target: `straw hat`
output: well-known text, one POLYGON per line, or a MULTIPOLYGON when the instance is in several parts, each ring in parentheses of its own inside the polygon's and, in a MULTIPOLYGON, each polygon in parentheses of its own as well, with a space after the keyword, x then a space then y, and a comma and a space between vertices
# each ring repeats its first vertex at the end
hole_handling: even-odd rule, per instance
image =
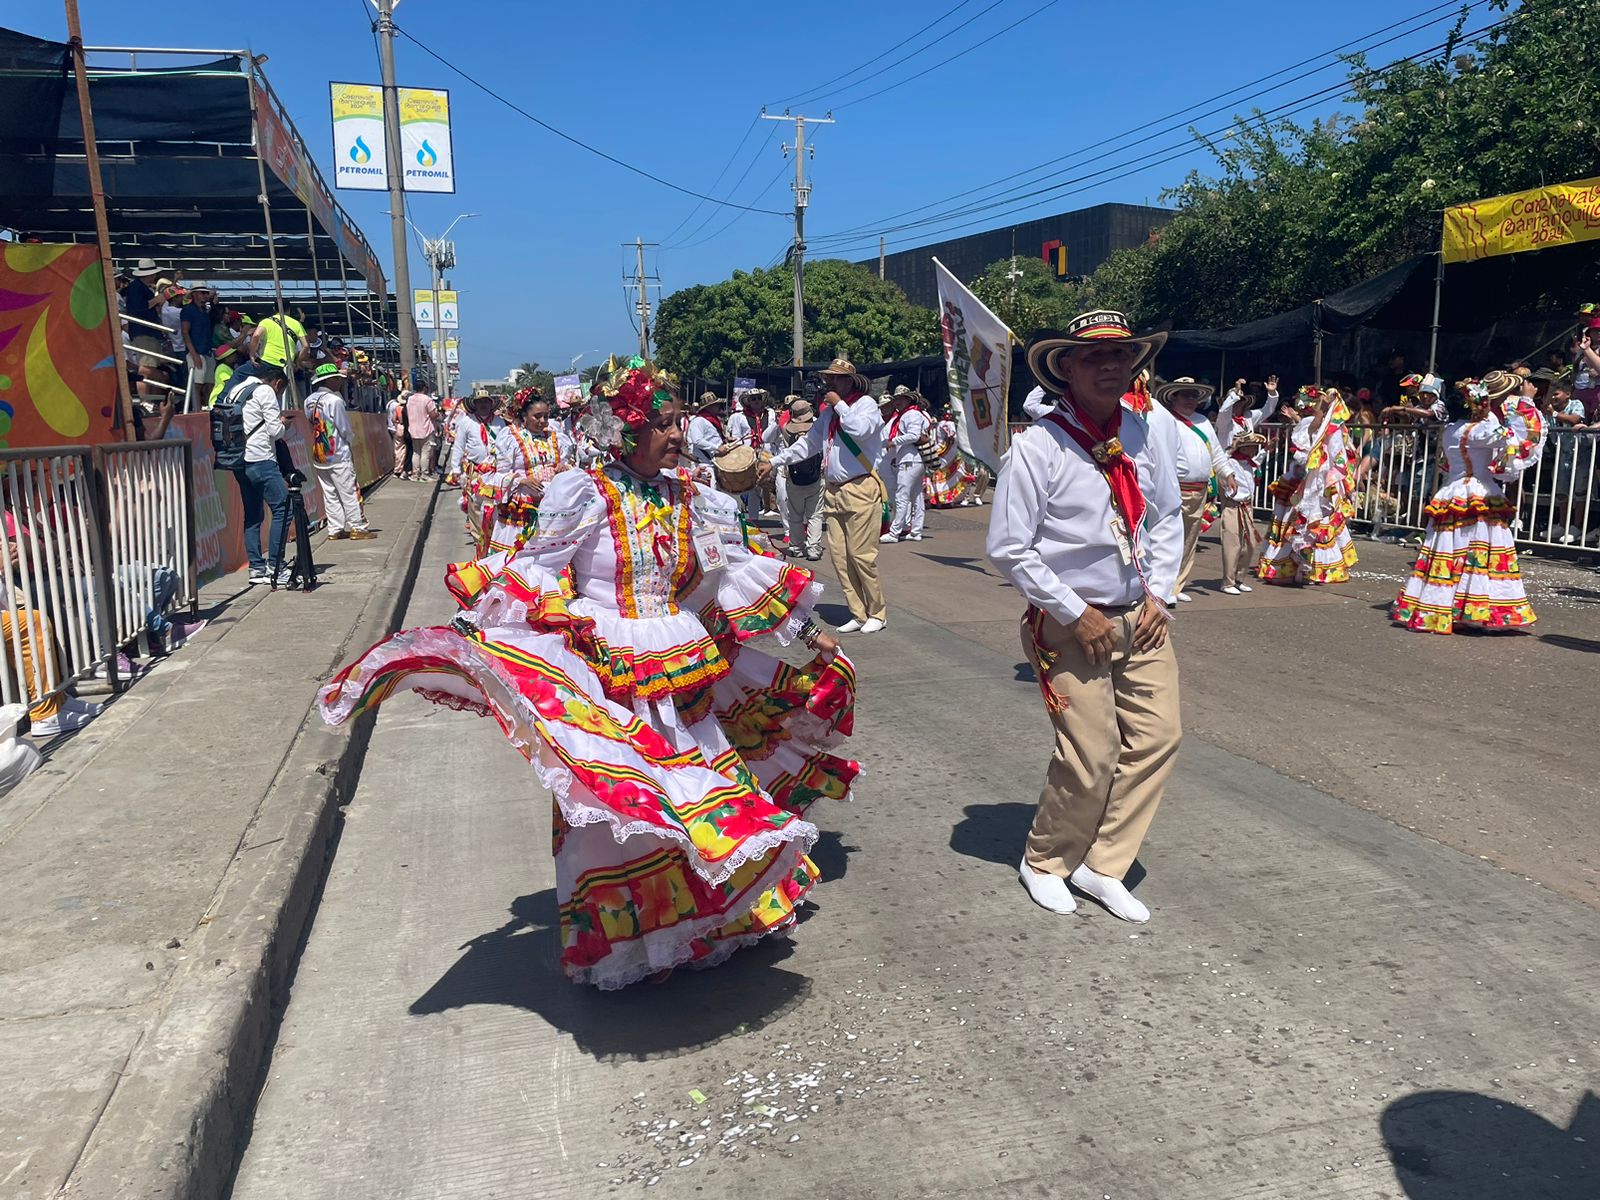
POLYGON ((145 278, 161 274, 161 270, 152 259, 146 258, 140 260, 131 272, 135 278, 145 278))
POLYGON ((724 398, 719 396, 714 392, 708 390, 701 394, 694 406, 694 410, 698 412, 717 404, 725 403, 724 398))
POLYGON ((1123 341, 1137 347, 1140 353, 1132 365, 1130 380, 1151 362, 1167 340, 1167 332, 1160 332, 1141 336, 1134 334, 1125 314, 1111 310, 1092 310, 1073 318, 1065 331, 1043 330, 1028 341, 1025 353, 1030 370, 1047 391, 1062 395, 1067 387, 1063 361, 1075 350, 1102 344, 1108 341, 1123 341))
POLYGON ((1191 392, 1197 394, 1202 402, 1216 391, 1212 384, 1198 382, 1191 377, 1180 377, 1171 381, 1159 383, 1153 390, 1153 398, 1159 403, 1168 404, 1180 394, 1191 392))
POLYGON ((1491 402, 1503 399, 1521 390, 1522 380, 1515 374, 1501 370, 1494 370, 1485 374, 1480 383, 1485 399, 1491 402))
POLYGON ((841 356, 834 358, 828 367, 817 372, 825 381, 834 378, 846 378, 852 382, 854 392, 865 393, 870 390, 870 382, 859 373, 853 363, 841 356))

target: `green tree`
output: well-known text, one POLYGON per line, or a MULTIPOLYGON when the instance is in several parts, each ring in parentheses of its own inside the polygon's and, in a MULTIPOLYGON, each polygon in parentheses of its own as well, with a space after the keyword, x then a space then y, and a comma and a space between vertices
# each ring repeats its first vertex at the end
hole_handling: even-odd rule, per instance
POLYGON ((1042 258, 1026 256, 1008 256, 989 265, 970 285, 973 292, 994 314, 1007 324, 1017 338, 1025 340, 1041 329, 1063 329, 1070 318, 1079 311, 1077 289, 1058 281, 1049 265, 1042 258))
POLYGON ((539 389, 544 396, 549 397, 554 395, 554 373, 545 369, 537 362, 525 362, 518 367, 515 382, 516 389, 535 387, 539 389))
MULTIPOLYGON (((731 377, 744 367, 780 365, 791 360, 793 275, 787 266, 734 273, 729 280, 683 289, 664 298, 658 311, 655 338, 658 361, 681 376, 731 377)), ((899 287, 881 280, 869 268, 839 260, 820 260, 805 267, 806 356, 812 360, 842 355, 860 363, 894 360, 937 352, 939 341, 936 313, 911 305, 899 287)))

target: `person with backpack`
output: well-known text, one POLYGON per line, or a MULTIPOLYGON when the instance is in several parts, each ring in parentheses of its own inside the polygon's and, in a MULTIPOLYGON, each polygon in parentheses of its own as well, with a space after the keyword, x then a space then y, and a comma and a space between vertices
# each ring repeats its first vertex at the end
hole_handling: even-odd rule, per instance
MULTIPOLYGON (((787 537, 788 554, 792 557, 804 556, 809 562, 821 560, 823 486, 822 481, 822 456, 820 452, 779 470, 783 497, 783 513, 787 537)), ((783 449, 805 439, 816 421, 812 404, 796 394, 789 397, 789 412, 780 434, 783 449)))
POLYGON ((244 544, 250 567, 248 583, 287 586, 290 572, 281 564, 289 511, 288 487, 278 462, 276 444, 285 435, 285 421, 297 414, 282 409, 282 397, 289 383, 282 366, 260 366, 258 375, 241 379, 212 410, 213 443, 218 468, 232 470, 241 493, 244 544), (270 552, 263 552, 261 537, 265 506, 271 510, 270 552))
POLYGON ((324 361, 313 370, 313 390, 306 402, 313 470, 323 494, 330 540, 369 540, 378 536, 369 528, 362 503, 352 453, 353 436, 343 393, 348 377, 343 368, 333 361, 324 361))

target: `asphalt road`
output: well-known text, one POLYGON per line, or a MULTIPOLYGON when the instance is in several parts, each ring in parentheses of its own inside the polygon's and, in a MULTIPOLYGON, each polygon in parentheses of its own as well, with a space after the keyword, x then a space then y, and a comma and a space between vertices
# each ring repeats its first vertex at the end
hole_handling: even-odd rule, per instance
MULTIPOLYGON (((1048 725, 1016 644, 1017 599, 982 564, 977 510, 935 515, 930 541, 886 550, 890 629, 849 643, 862 680, 856 751, 870 769, 855 805, 822 808, 818 905, 790 940, 744 952, 719 969, 605 995, 567 985, 557 970, 548 802, 492 723, 405 698, 383 712, 288 1008, 234 1193, 236 1200, 628 1196, 925 1197, 1412 1197, 1593 1199, 1600 1183, 1600 952, 1589 718, 1578 698, 1600 636, 1585 575, 1564 571, 1534 637, 1436 639, 1390 630, 1374 606, 1393 588, 1381 579, 1330 592, 1205 596, 1183 610, 1178 631, 1189 739, 1137 871, 1153 922, 1136 929, 1091 908, 1056 918, 1029 904, 1014 873, 1048 747, 1048 725)), ((424 572, 461 553, 455 522, 439 521, 424 572)), ((410 622, 439 622, 450 610, 442 589, 419 589, 410 622)), ((1380 547, 1366 565, 1399 577, 1400 553, 1380 547)))

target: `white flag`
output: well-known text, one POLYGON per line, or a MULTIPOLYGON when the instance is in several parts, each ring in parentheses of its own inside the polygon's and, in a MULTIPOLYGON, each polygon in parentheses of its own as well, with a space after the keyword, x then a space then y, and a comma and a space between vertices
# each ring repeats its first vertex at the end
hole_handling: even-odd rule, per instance
POLYGON ((1009 443, 1008 406, 1012 360, 1010 330, 935 257, 942 337, 946 361, 951 415, 956 424, 958 448, 996 473, 1009 443))

